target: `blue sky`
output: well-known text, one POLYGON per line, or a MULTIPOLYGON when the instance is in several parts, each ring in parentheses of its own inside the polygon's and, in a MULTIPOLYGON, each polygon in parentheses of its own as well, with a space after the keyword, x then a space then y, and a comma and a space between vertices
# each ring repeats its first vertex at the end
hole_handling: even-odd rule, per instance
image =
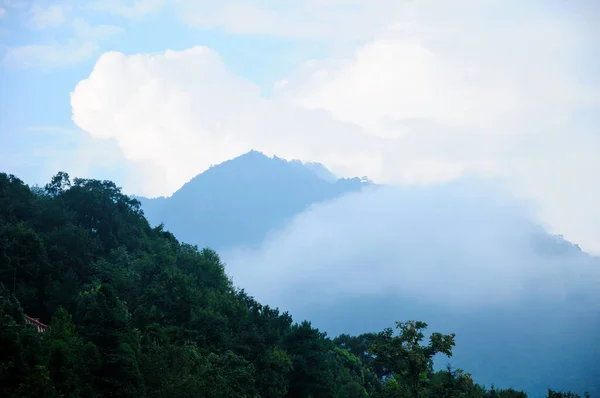
POLYGON ((170 0, 38 1, 0 0, 0 169, 15 174, 31 184, 43 184, 60 169, 78 176, 115 180, 126 192, 151 196, 168 195, 206 168, 254 148, 280 157, 322 162, 339 176, 366 175, 378 182, 401 184, 429 184, 475 175, 497 180, 517 196, 532 199, 543 224, 588 248, 600 251, 600 211, 595 200, 600 194, 600 80, 599 7, 596 1, 436 0, 308 0, 301 2, 286 0, 170 0))
MULTIPOLYGON (((100 53, 107 51, 117 51, 127 54, 163 52, 167 49, 182 50, 197 45, 204 45, 217 50, 230 70, 258 84, 266 95, 270 94, 273 83, 292 65, 303 59, 327 55, 327 44, 311 40, 293 40, 265 35, 235 35, 219 29, 199 29, 183 23, 176 8, 166 5, 133 18, 90 9, 84 5, 78 8, 75 2, 25 2, 5 1, 0 22, 0 56, 5 61, 0 64, 0 151, 5 159, 1 166, 28 182, 43 184, 56 170, 47 167, 52 159, 41 159, 37 150, 55 148, 72 151, 85 144, 87 137, 64 132, 77 129, 71 119, 70 93, 79 81, 88 76, 100 53), (12 51, 35 45, 46 46, 67 58, 88 44, 93 48, 71 62, 55 62, 44 58, 41 51, 10 60, 8 54, 12 51), (92 27, 109 27, 109 32, 92 39, 79 38, 73 24, 82 21, 92 27), (20 64, 29 61, 28 67, 20 64)), ((122 180, 118 167, 93 167, 88 168, 89 176, 122 180)))

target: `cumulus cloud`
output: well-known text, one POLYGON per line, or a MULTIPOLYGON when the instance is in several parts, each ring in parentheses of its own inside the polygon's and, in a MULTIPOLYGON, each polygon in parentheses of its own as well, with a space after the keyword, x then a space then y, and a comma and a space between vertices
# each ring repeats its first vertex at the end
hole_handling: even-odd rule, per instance
POLYGON ((593 32, 577 26, 580 20, 559 18, 555 15, 511 6, 505 2, 500 8, 497 2, 482 2, 481 8, 470 2, 444 3, 423 1, 403 3, 405 9, 401 21, 390 26, 345 59, 311 60, 279 92, 296 104, 311 108, 326 109, 337 119, 358 124, 379 135, 398 137, 406 134, 405 122, 426 121, 442 136, 447 129, 479 135, 546 133, 548 129, 566 126, 577 108, 598 105, 597 86, 585 87, 591 78, 577 74, 577 69, 590 60, 584 54, 585 49, 599 44, 587 36, 593 32), (507 19, 495 19, 491 16, 509 10, 515 13, 509 25, 507 19))
MULTIPOLYGON (((553 232, 559 233, 591 250, 599 251, 600 211, 592 199, 600 194, 600 185, 591 183, 600 177, 600 142, 595 128, 600 101, 597 78, 588 70, 590 49, 597 45, 593 9, 586 9, 583 2, 559 11, 553 5, 524 7, 512 2, 433 2, 343 1, 315 1, 308 16, 299 11, 297 21, 310 27, 316 19, 337 29, 342 19, 366 13, 365 23, 352 20, 363 41, 351 54, 308 62, 276 86, 273 97, 262 96, 259 86, 229 72, 216 52, 203 47, 157 54, 126 55, 112 52, 101 56, 89 77, 78 84, 71 96, 74 123, 97 139, 114 138, 126 157, 142 171, 137 185, 129 188, 150 196, 168 194, 208 167, 253 148, 277 156, 322 162, 340 176, 367 175, 378 182, 421 183, 448 181, 473 172, 504 179, 516 194, 535 200, 537 212, 553 232), (153 165, 152 171, 140 164, 153 165)), ((259 10, 284 16, 306 6, 289 2, 278 7, 259 10)), ((245 21, 255 28, 270 26, 267 21, 261 24, 245 21)), ((227 8, 229 15, 244 16, 234 8, 227 8)), ((233 3, 224 2, 216 12, 233 3)), ((275 29, 270 34, 286 36, 275 29)))
POLYGON ((238 248, 223 255, 235 283, 245 288, 260 300, 287 308, 308 305, 315 307, 347 297, 389 295, 407 299, 417 298, 427 305, 442 305, 450 308, 467 307, 473 310, 523 302, 526 298, 535 297, 561 301, 577 292, 594 293, 600 281, 600 268, 576 248, 560 240, 548 241, 543 228, 532 219, 530 202, 515 199, 492 183, 466 179, 457 182, 417 188, 381 187, 347 195, 328 203, 316 205, 295 218, 287 227, 277 231, 258 248, 238 248), (564 253, 556 255, 556 248, 565 249, 564 253))
POLYGON ((31 7, 28 12, 29 18, 26 24, 32 29, 38 30, 56 27, 63 25, 67 21, 67 17, 71 7, 67 4, 51 3, 53 4, 42 5, 36 2, 31 7))
POLYGON ((140 193, 148 195, 170 194, 188 180, 211 165, 219 163, 254 148, 270 154, 300 158, 309 161, 326 158, 343 173, 345 166, 353 167, 358 161, 368 172, 375 155, 374 144, 356 127, 333 121, 326 113, 291 107, 261 97, 259 87, 228 72, 217 53, 205 47, 196 47, 182 52, 168 51, 164 54, 127 56, 114 52, 104 54, 98 61, 89 78, 80 82, 72 93, 73 120, 80 127, 98 139, 114 138, 119 144, 125 156, 132 161, 152 163, 166 172, 163 180, 152 174, 145 174, 140 182, 140 193), (363 151, 370 151, 371 157, 360 157, 363 151), (347 154, 357 155, 354 159, 347 159, 347 154))

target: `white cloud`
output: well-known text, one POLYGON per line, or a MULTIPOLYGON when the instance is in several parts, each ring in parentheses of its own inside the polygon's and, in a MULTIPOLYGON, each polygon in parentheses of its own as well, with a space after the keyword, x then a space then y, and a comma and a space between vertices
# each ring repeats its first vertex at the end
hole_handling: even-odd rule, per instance
MULTIPOLYGON (((368 40, 386 27, 405 28, 423 22, 436 22, 437 26, 432 24, 418 26, 420 36, 442 33, 448 37, 465 28, 465 22, 482 32, 494 30, 510 34, 510 29, 504 28, 519 20, 527 13, 526 18, 541 13, 555 17, 563 14, 584 19, 589 28, 597 30, 596 22, 600 10, 595 2, 587 0, 575 0, 565 5, 558 2, 539 2, 525 8, 520 0, 460 0, 449 2, 438 0, 419 0, 407 1, 385 0, 308 0, 300 2, 292 0, 224 0, 217 2, 205 0, 174 0, 174 4, 179 8, 182 19, 191 25, 200 28, 218 28, 231 33, 255 35, 270 35, 295 39, 323 39, 348 42, 368 40)), ((484 36, 472 35, 470 42, 482 40, 484 36)))
POLYGON ((29 10, 29 18, 27 23, 30 28, 38 30, 56 27, 63 25, 67 20, 67 16, 70 10, 70 5, 66 4, 60 4, 56 3, 42 6, 36 1, 29 10))
POLYGON ((26 4, 24 1, 18 0, 4 0, 3 2, 4 6, 5 6, 9 8, 18 9, 25 8, 26 4))
POLYGON ((473 4, 467 1, 444 3, 423 1, 405 3, 403 23, 382 31, 348 58, 313 61, 293 81, 298 85, 295 91, 290 84, 285 87, 297 104, 329 110, 337 119, 355 123, 383 134, 399 134, 398 130, 385 125, 387 120, 425 119, 463 130, 489 133, 520 133, 566 123, 575 107, 586 99, 585 85, 573 74, 582 58, 579 46, 586 38, 576 25, 577 21, 567 21, 544 14, 540 16, 519 8, 494 10, 515 12, 514 17, 501 23, 489 16, 490 11, 464 6, 473 4))
POLYGON ((82 19, 77 17, 72 23, 74 33, 74 37, 66 43, 55 42, 50 44, 33 44, 14 47, 8 47, 2 61, 2 63, 20 68, 55 68, 68 66, 76 64, 84 60, 88 59, 99 51, 99 42, 108 39, 114 35, 122 32, 122 28, 110 25, 101 25, 91 26, 82 19))
MULTIPOLYGON (((442 181, 477 172, 502 178, 509 182, 514 192, 537 201, 539 213, 553 232, 559 233, 591 250, 600 251, 600 210, 591 199, 599 196, 600 150, 595 121, 579 122, 581 111, 597 115, 599 104, 597 81, 582 73, 592 48, 597 45, 591 35, 596 25, 585 24, 583 9, 572 8, 569 13, 490 0, 483 3, 466 0, 451 3, 430 1, 402 2, 385 13, 388 2, 355 2, 354 7, 372 7, 361 24, 357 19, 354 27, 366 40, 351 56, 310 61, 276 88, 274 98, 261 97, 259 87, 227 71, 217 53, 202 47, 156 55, 103 54, 89 78, 80 82, 72 94, 73 121, 97 139, 114 138, 128 160, 167 171, 161 176, 141 171, 136 189, 147 195, 168 194, 205 168, 253 148, 284 157, 323 162, 339 175, 367 175, 380 182, 423 182, 442 181), (371 29, 373 21, 379 21, 385 29, 371 29)), ((336 28, 342 26, 322 1, 314 6, 326 25, 336 28)), ((328 2, 352 15, 357 12, 349 2, 328 2)), ((295 13, 295 6, 290 1, 271 13, 295 13)), ((260 28, 249 22, 248 30, 260 28)), ((214 9, 207 8, 207 19, 214 9)), ((263 27, 272 23, 265 19, 263 27)))
POLYGON ((258 34, 267 33, 287 37, 319 37, 331 34, 331 28, 324 24, 318 23, 297 22, 287 14, 283 15, 274 11, 262 8, 250 3, 232 3, 184 2, 181 13, 183 20, 195 27, 206 29, 221 28, 229 32, 237 34, 258 34))
POLYGON ((167 0, 103 0, 101 1, 93 1, 89 3, 89 7, 98 11, 102 11, 128 18, 139 18, 157 11, 163 7, 167 0))
POLYGON ((285 308, 307 305, 311 307, 334 302, 341 297, 358 297, 390 294, 408 299, 418 298, 426 305, 478 308, 519 303, 529 297, 542 298, 561 301, 574 292, 597 295, 597 286, 600 281, 599 265, 577 254, 549 255, 545 250, 556 249, 557 245, 544 240, 544 231, 533 220, 529 212, 530 204, 517 201, 493 183, 467 179, 458 182, 425 188, 406 188, 384 187, 351 194, 324 204, 317 205, 297 216, 287 227, 277 231, 258 248, 233 250, 222 254, 236 285, 242 286, 261 301, 285 308))
POLYGON ((139 183, 144 185, 139 192, 148 195, 170 194, 188 180, 210 166, 254 148, 282 156, 293 156, 309 161, 327 156, 329 163, 341 168, 358 163, 364 167, 373 162, 368 158, 361 160, 361 152, 374 145, 356 128, 332 121, 325 113, 292 108, 261 98, 258 87, 229 73, 216 53, 206 47, 197 47, 182 52, 168 51, 164 54, 127 56, 113 52, 101 56, 89 78, 80 82, 72 94, 73 120, 78 126, 98 139, 115 138, 119 144, 126 158, 136 162, 148 162, 167 172, 163 180, 151 173, 139 177, 139 183), (346 152, 356 155, 351 161, 345 158, 346 152), (321 141, 321 147, 314 148, 315 141, 321 141), (322 134, 321 128, 327 129, 327 135, 322 134))
POLYGON ((175 4, 179 7, 182 19, 192 26, 199 28, 218 28, 234 34, 269 35, 294 39, 331 39, 349 41, 361 40, 388 23, 395 21, 401 11, 397 2, 389 0, 309 0, 300 2, 289 0, 268 0, 256 2, 228 1, 213 2, 205 0, 175 0, 175 4))
POLYGON ((97 47, 92 43, 87 42, 81 43, 74 42, 64 45, 59 44, 39 45, 28 45, 17 47, 7 49, 3 59, 3 63, 22 68, 26 68, 47 67, 52 68, 72 65, 90 57, 93 53, 97 51, 97 47))
POLYGON ((1 7, 0 8, 0 19, 4 18, 6 16, 6 12, 7 13, 5 8, 1 7))
POLYGON ((86 21, 81 18, 75 18, 72 24, 75 36, 80 40, 84 40, 92 42, 98 42, 106 40, 119 33, 123 32, 123 28, 116 26, 103 24, 91 26, 86 21))

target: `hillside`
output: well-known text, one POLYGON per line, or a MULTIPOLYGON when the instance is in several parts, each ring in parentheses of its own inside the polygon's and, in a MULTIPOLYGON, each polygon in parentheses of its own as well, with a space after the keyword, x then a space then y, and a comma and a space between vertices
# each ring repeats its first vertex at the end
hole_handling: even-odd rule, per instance
MULTIPOLYGON (((432 397, 527 397, 524 393, 513 390, 487 389, 474 383, 470 374, 454 369, 433 371, 432 360, 435 355, 452 355, 455 334, 433 333, 426 339, 426 323, 409 321, 396 324, 396 333, 392 328, 355 337, 344 335, 332 340, 308 322, 294 323, 290 315, 260 303, 232 285, 216 252, 183 244, 159 227, 152 228, 140 212, 139 202, 123 195, 111 181, 75 179, 72 183, 67 175, 61 172, 43 189, 32 190, 16 177, 0 174, 0 381, 2 396, 11 397, 260 397, 432 397), (50 325, 43 333, 25 322, 25 314, 50 325)), ((549 398, 574 397, 550 391, 549 398)))
POLYGON ((336 179, 323 165, 293 161, 287 161, 276 157, 270 158, 259 152, 253 151, 215 166, 192 179, 170 197, 150 199, 139 197, 144 213, 152 225, 163 223, 167 229, 184 242, 220 250, 239 245, 254 245, 260 243, 271 230, 281 227, 292 217, 305 210, 313 204, 326 201, 347 193, 358 191, 371 183, 357 179, 336 179))
POLYGON ((312 320, 315 325, 333 335, 348 332, 357 334, 380 329, 397 319, 425 318, 437 328, 457 331, 461 342, 450 362, 455 366, 478 370, 476 380, 483 383, 522 388, 531 394, 542 394, 547 387, 598 391, 595 381, 600 375, 600 342, 594 338, 600 328, 597 290, 593 287, 599 273, 584 271, 590 268, 600 269, 600 262, 560 236, 552 236, 529 219, 523 219, 513 211, 514 204, 509 202, 480 209, 484 200, 469 198, 477 191, 489 191, 479 183, 465 184, 466 198, 452 199, 458 188, 408 189, 393 195, 383 187, 366 192, 362 188, 373 184, 356 179, 337 180, 322 166, 268 157, 254 151, 213 167, 192 180, 169 198, 140 199, 145 214, 154 226, 164 221, 165 228, 182 241, 217 249, 228 266, 228 275, 263 301, 312 320), (447 305, 454 292, 482 291, 476 298, 477 306, 447 305), (570 351, 548 350, 548 346, 562 346, 569 343, 574 335, 578 336, 570 351), (382 263, 388 267, 382 276, 376 274, 382 263), (361 284, 372 288, 354 291, 352 287, 361 284), (478 280, 488 281, 489 286, 479 287, 478 280), (469 272, 460 273, 466 264, 473 268, 469 272), (529 279, 525 280, 507 275, 526 275, 529 279), (411 287, 424 284, 421 292, 411 287), (423 270, 420 276, 410 267, 423 270), (397 274, 402 278, 391 284, 397 274), (489 344, 489 339, 503 344, 489 344), (428 301, 425 296, 437 297, 428 301))

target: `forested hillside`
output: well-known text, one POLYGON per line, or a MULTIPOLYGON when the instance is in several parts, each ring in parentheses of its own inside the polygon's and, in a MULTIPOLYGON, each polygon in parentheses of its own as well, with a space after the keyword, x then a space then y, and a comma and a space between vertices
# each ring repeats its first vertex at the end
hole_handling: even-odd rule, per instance
MULTIPOLYGON (((71 182, 67 174, 58 173, 46 187, 31 189, 16 177, 0 173, 0 395, 8 397, 334 397, 526 397, 517 390, 498 390, 475 384, 470 374, 456 369, 433 371, 432 360, 435 355, 451 355, 456 340, 451 330, 428 335, 426 323, 415 321, 399 322, 395 328, 357 336, 341 335, 333 340, 306 322, 294 323, 290 315, 260 304, 232 284, 216 252, 181 243, 161 226, 151 227, 140 209, 140 203, 126 196, 110 181, 75 179, 71 182), (50 326, 42 333, 25 323, 25 314, 50 326)), ((577 397, 573 394, 549 391, 548 398, 577 397)), ((197 225, 211 234, 212 224, 197 225)))

